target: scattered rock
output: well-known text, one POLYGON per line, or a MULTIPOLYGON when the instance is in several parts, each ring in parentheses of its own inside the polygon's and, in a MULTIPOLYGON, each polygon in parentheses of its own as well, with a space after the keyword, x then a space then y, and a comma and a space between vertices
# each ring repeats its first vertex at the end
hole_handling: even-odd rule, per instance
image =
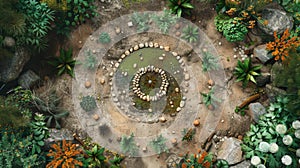
POLYGON ((228 161, 229 165, 235 164, 241 161, 242 159, 242 150, 240 145, 241 143, 241 141, 235 138, 231 137, 229 138, 225 138, 223 143, 220 148, 217 155, 217 159, 223 159, 228 161))
POLYGON ((143 152, 147 152, 147 147, 143 147, 142 150, 143 152))
POLYGON ((136 68, 137 66, 137 64, 135 62, 133 65, 133 68, 136 68))
POLYGON ((18 78, 18 77, 22 71, 25 64, 29 61, 30 57, 30 54, 26 49, 22 48, 17 48, 14 54, 10 59, 6 59, 0 62, 0 81, 4 82, 5 83, 9 82, 18 78))
POLYGON ((175 90, 176 94, 177 93, 180 91, 178 87, 176 87, 175 90))
POLYGON ((178 106, 176 110, 177 112, 181 111, 181 108, 179 107, 178 106))
POLYGON ((184 76, 185 81, 186 80, 189 80, 190 78, 189 74, 186 73, 184 76))
POLYGON ((105 79, 101 78, 100 80, 100 84, 102 84, 102 86, 105 82, 105 79))
POLYGON ((11 37, 5 37, 3 41, 3 45, 9 47, 14 47, 15 45, 15 40, 11 37))
POLYGON ((178 30, 175 34, 178 38, 181 34, 178 30))
POLYGON ((127 56, 130 55, 130 51, 128 50, 126 50, 124 54, 127 56))
POLYGON ((182 109, 185 105, 185 101, 180 101, 180 105, 179 105, 182 109))
POLYGON ((133 26, 133 22, 128 22, 127 25, 128 23, 128 27, 132 27, 133 26))
POLYGON ((140 43, 139 46, 139 48, 144 48, 145 45, 142 43, 140 43))
POLYGON ((208 80, 208 85, 210 86, 214 86, 215 82, 214 84, 214 81, 211 79, 208 80))
POLYGON ((35 73, 31 70, 29 70, 27 71, 19 77, 18 82, 18 84, 24 88, 29 89, 35 85, 40 79, 40 77, 35 73))
POLYGON ((200 122, 197 118, 195 121, 194 119, 193 125, 196 127, 200 125, 200 122))
POLYGON ((176 23, 178 24, 175 24, 175 28, 178 29, 180 28, 180 24, 176 23))
POLYGON ((176 155, 177 154, 172 154, 166 159, 167 167, 168 168, 177 168, 176 164, 177 165, 178 165, 182 159, 182 158, 176 155))
POLYGON ((134 51, 138 50, 139 48, 138 44, 137 46, 136 44, 133 49, 134 49, 134 51))
POLYGON ((259 87, 263 87, 267 84, 270 83, 271 78, 271 74, 269 73, 262 73, 260 76, 256 77, 255 81, 256 79, 256 85, 259 87))
POLYGON ((158 43, 154 43, 154 47, 157 48, 159 47, 159 44, 158 43))
POLYGON ((86 81, 85 83, 85 87, 88 88, 92 87, 91 86, 91 82, 90 81, 86 81))
POLYGON ((266 24, 259 22, 258 23, 258 27, 262 30, 267 34, 271 36, 273 36, 273 34, 276 30, 277 34, 281 34, 287 29, 292 29, 293 25, 293 18, 286 13, 285 11, 277 9, 273 9, 267 8, 268 9, 264 9, 261 14, 262 14, 262 20, 266 20, 267 22, 267 24, 266 24))
POLYGON ((97 121, 97 119, 98 121, 100 117, 98 116, 100 115, 95 114, 94 116, 93 114, 93 119, 97 121))
POLYGON ((159 60, 164 60, 164 58, 163 57, 159 57, 159 60))
POLYGON ((243 136, 242 135, 238 135, 238 137, 236 137, 240 140, 243 140, 243 136))
POLYGON ((163 123, 167 121, 165 117, 161 117, 160 116, 159 121, 163 123))
POLYGON ((254 57, 258 58, 263 64, 265 64, 273 58, 271 54, 270 55, 269 51, 266 50, 266 45, 264 44, 265 45, 260 45, 254 48, 253 55, 254 53, 254 57))
POLYGON ((165 46, 164 49, 166 51, 170 51, 170 47, 169 46, 165 46))
POLYGON ((116 34, 119 34, 121 31, 122 30, 118 27, 116 27, 115 30, 116 34))
POLYGON ((171 141, 171 142, 174 146, 177 145, 177 139, 175 138, 174 137, 171 141))

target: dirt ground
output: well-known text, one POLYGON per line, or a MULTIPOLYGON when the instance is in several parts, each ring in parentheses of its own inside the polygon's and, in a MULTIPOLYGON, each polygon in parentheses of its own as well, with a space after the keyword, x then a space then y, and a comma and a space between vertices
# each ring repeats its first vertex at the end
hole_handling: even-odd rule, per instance
MULTIPOLYGON (((229 96, 225 103, 229 104, 223 109, 222 118, 223 122, 218 124, 216 131, 221 130, 224 135, 233 136, 243 135, 243 133, 247 130, 251 120, 248 116, 240 116, 234 112, 235 107, 241 103, 245 99, 254 93, 254 88, 248 88, 242 91, 240 83, 234 83, 234 79, 232 76, 232 72, 238 60, 233 58, 234 53, 233 48, 236 45, 226 41, 216 29, 214 25, 214 21, 213 19, 216 13, 213 9, 215 7, 195 0, 191 3, 195 4, 195 10, 193 10, 192 15, 187 18, 200 27, 211 40, 217 49, 222 61, 226 73, 227 83, 227 91, 229 96), (222 45, 218 45, 220 41, 222 45)), ((103 24, 125 14, 132 13, 135 11, 162 10, 166 5, 167 1, 153 0, 139 4, 134 4, 128 8, 123 7, 121 1, 116 0, 112 4, 97 2, 99 16, 87 23, 80 26, 74 30, 66 43, 67 46, 72 46, 73 50, 74 56, 78 54, 84 43, 91 33, 103 24)), ((68 110, 71 114, 63 121, 63 126, 84 136, 86 135, 85 130, 82 129, 78 121, 77 115, 73 113, 73 104, 71 96, 72 88, 70 85, 72 84, 71 79, 68 75, 63 75, 63 76, 50 79, 60 96, 62 96, 62 106, 68 110)), ((169 154, 159 156, 153 156, 141 159, 137 158, 129 158, 125 160, 123 164, 130 168, 133 167, 144 168, 153 168, 166 167, 164 162, 169 155, 169 154)), ((192 151, 199 148, 193 144, 188 144, 190 145, 173 148, 171 152, 180 153, 182 149, 187 148, 192 151)))

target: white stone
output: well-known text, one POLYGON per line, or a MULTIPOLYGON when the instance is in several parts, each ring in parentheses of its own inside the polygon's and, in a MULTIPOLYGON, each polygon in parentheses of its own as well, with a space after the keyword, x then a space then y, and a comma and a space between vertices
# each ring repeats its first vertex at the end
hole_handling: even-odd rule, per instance
POLYGON ((181 108, 179 107, 178 106, 176 110, 177 112, 181 111, 181 108))
POLYGON ((134 51, 133 48, 130 48, 129 51, 132 52, 134 51))
POLYGON ((126 50, 125 53, 126 56, 130 55, 130 51, 128 50, 126 50))
POLYGON ((114 73, 115 72, 112 72, 108 75, 111 77, 113 77, 114 73))
POLYGON ((149 48, 150 46, 151 48, 155 46, 154 45, 153 42, 150 42, 149 44, 149 48))
POLYGON ((159 48, 163 50, 164 48, 164 46, 160 46, 159 48))
POLYGON ((159 60, 163 60, 164 58, 163 57, 159 57, 159 60))
POLYGON ((136 68, 137 66, 137 64, 135 62, 133 65, 133 68, 136 68))
POLYGON ((149 43, 147 41, 145 44, 145 47, 149 47, 149 43))
POLYGON ((115 62, 115 67, 118 68, 120 64, 117 62, 116 64, 115 62))
POLYGON ((143 57, 140 57, 141 62, 143 59, 143 57))
POLYGON ((121 57, 123 59, 127 56, 124 54, 122 54, 121 57))
POLYGON ((185 105, 185 101, 181 101, 180 103, 180 107, 183 108, 185 105))
POLYGON ((178 56, 179 55, 175 52, 172 52, 173 57, 174 56, 178 56))
POLYGON ((133 23, 131 22, 126 23, 128 24, 128 27, 132 27, 133 25, 133 23))
POLYGON ((154 43, 154 47, 157 48, 159 47, 159 44, 158 43, 154 43))
POLYGON ((159 120, 161 122, 166 122, 167 121, 165 117, 160 117, 159 120))
POLYGON ((189 74, 186 73, 184 77, 185 80, 189 80, 190 78, 189 74))
POLYGON ((140 43, 139 46, 140 48, 144 48, 144 44, 142 43, 140 43))
POLYGON ((116 34, 119 34, 121 31, 122 30, 118 27, 116 27, 115 30, 116 34))
POLYGON ((152 109, 148 109, 148 110, 151 114, 152 110, 152 109))
POLYGON ((181 64, 183 63, 183 59, 181 59, 178 61, 180 65, 181 64))
POLYGON ((176 56, 176 58, 178 61, 181 57, 180 56, 176 56))
POLYGON ((179 88, 177 86, 175 89, 176 94, 177 93, 179 92, 179 88))
POLYGON ((139 49, 139 46, 137 45, 135 45, 133 49, 135 50, 135 51, 139 49))

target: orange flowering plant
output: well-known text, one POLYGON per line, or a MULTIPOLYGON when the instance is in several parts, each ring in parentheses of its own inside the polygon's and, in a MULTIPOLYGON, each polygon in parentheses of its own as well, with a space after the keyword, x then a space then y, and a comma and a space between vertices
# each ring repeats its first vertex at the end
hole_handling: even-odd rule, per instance
POLYGON ((268 51, 272 51, 272 55, 276 61, 285 61, 289 54, 289 52, 292 48, 297 47, 300 45, 300 41, 296 36, 290 37, 290 34, 288 29, 286 29, 281 37, 278 36, 276 31, 275 33, 274 31, 274 36, 275 40, 266 44, 266 48, 268 51))
POLYGON ((66 140, 63 140, 62 145, 61 147, 61 143, 55 144, 52 145, 53 150, 50 150, 48 154, 46 155, 52 158, 52 161, 46 165, 46 168, 59 168, 57 167, 66 168, 74 168, 77 166, 83 166, 83 163, 77 159, 82 155, 82 151, 79 149, 78 149, 77 145, 70 142, 66 142, 66 140))
POLYGON ((184 156, 183 161, 184 162, 179 163, 178 167, 183 168, 211 168, 212 166, 212 162, 213 156, 205 151, 201 152, 199 149, 198 154, 190 154, 188 153, 184 156))

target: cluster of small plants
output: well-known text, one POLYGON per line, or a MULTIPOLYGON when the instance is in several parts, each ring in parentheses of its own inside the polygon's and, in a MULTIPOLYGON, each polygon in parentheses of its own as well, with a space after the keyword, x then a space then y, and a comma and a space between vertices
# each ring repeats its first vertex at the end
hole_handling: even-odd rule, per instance
POLYGON ((84 67, 89 70, 93 70, 97 67, 97 63, 98 63, 97 59, 92 53, 89 49, 87 52, 86 50, 86 56, 84 62, 84 67))
POLYGON ((198 42, 199 38, 199 32, 198 27, 195 27, 188 25, 184 28, 183 27, 182 34, 181 38, 182 38, 186 41, 190 43, 194 43, 198 42))
POLYGON ((169 7, 172 13, 175 14, 180 17, 184 14, 186 14, 190 15, 190 10, 194 8, 195 7, 191 4, 191 0, 169 0, 169 7))
POLYGON ((243 140, 242 148, 245 153, 245 157, 248 159, 251 159, 251 165, 258 167, 295 167, 299 166, 300 146, 300 121, 296 119, 297 115, 293 114, 288 110, 287 105, 289 100, 286 98, 278 97, 275 102, 270 105, 268 109, 268 113, 261 116, 257 124, 252 124, 250 127, 250 131, 246 133, 246 135, 243 140))
POLYGON ((166 141, 168 140, 161 135, 159 135, 159 136, 152 140, 149 144, 153 149, 156 153, 160 154, 164 152, 168 152, 169 151, 166 145, 166 141))
POLYGON ((134 14, 133 12, 131 19, 133 23, 137 28, 137 32, 143 32, 149 30, 149 23, 150 15, 147 13, 142 13, 140 14, 136 12, 134 14))
POLYGON ((212 52, 207 51, 203 51, 202 54, 202 71, 204 72, 208 72, 214 70, 218 70, 220 67, 218 62, 218 58, 211 53, 212 52))
POLYGON ((170 10, 164 9, 162 14, 154 15, 151 17, 155 23, 159 28, 162 33, 167 33, 172 25, 174 25, 178 19, 178 16, 173 15, 170 10))
POLYGON ((88 112, 89 112, 97 108, 97 106, 95 98, 92 96, 84 96, 81 101, 80 104, 80 105, 82 108, 83 109, 88 112))
POLYGON ((99 37, 98 41, 103 44, 106 44, 111 42, 111 40, 110 35, 106 32, 102 32, 99 37))
POLYGON ((207 93, 202 93, 202 92, 200 93, 202 97, 203 102, 208 109, 210 110, 214 110, 215 106, 216 108, 216 103, 221 102, 221 100, 215 97, 214 94, 214 87, 207 93))

